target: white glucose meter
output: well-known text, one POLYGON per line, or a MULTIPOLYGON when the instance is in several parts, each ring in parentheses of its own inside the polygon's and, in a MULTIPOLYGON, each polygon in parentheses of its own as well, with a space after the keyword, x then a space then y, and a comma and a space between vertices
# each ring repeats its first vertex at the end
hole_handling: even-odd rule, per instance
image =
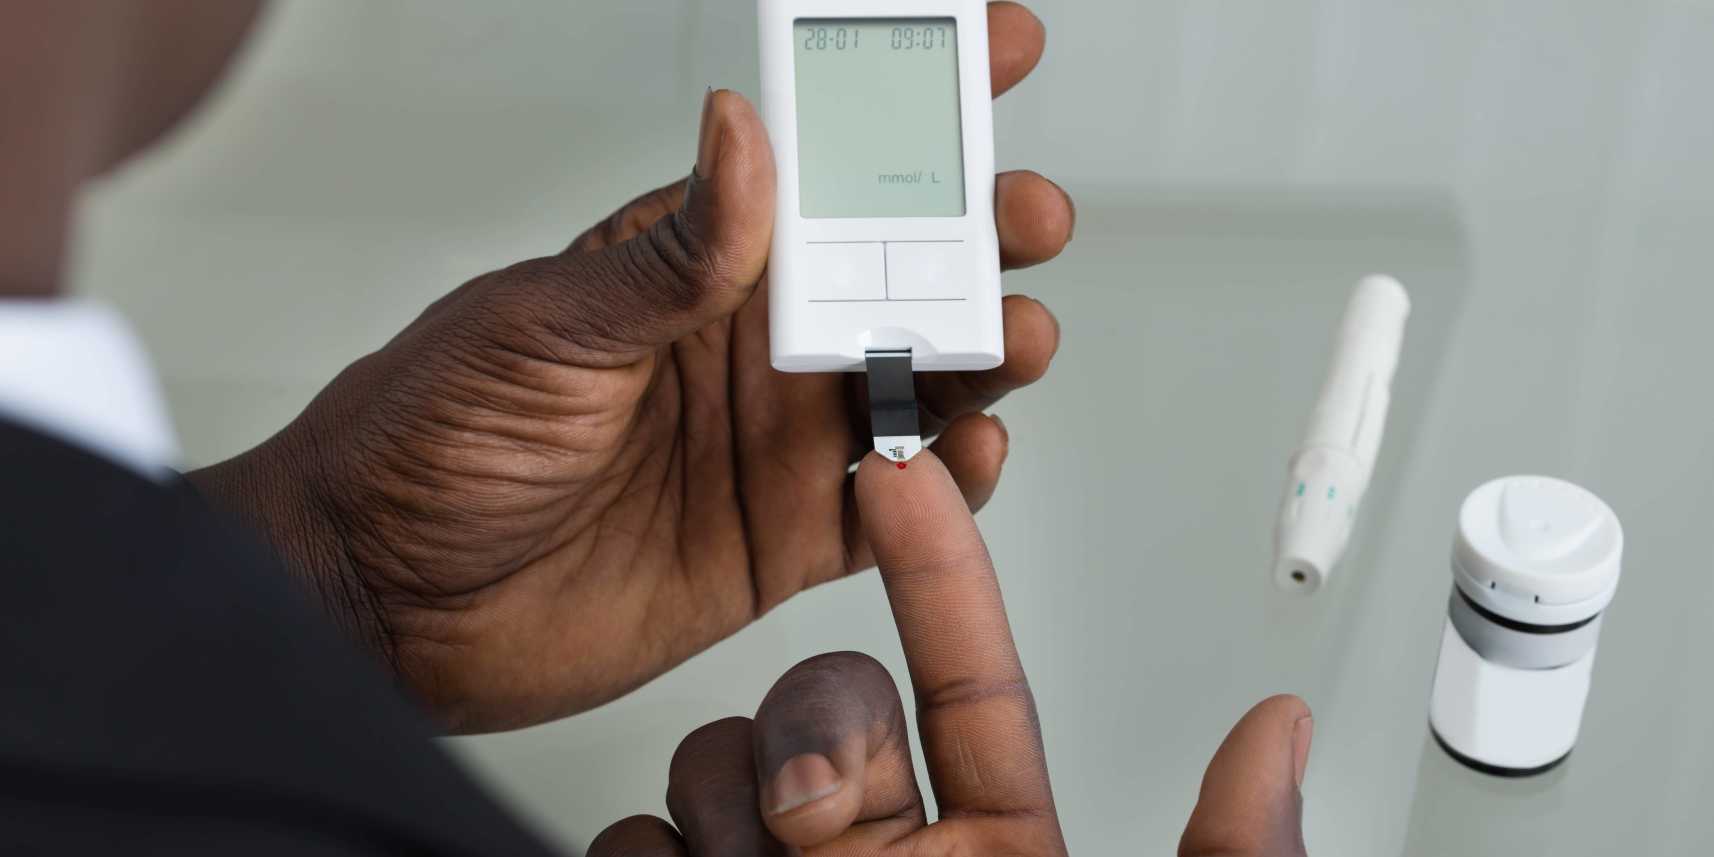
MULTIPOLYGON (((977 0, 758 0, 763 108, 778 167, 778 202, 769 267, 772 365, 786 372, 848 372, 886 363, 916 371, 982 370, 1003 362, 1000 270, 993 206, 995 184, 986 2, 977 0)), ((898 406, 909 399, 910 425, 876 425, 877 449, 900 462, 916 452, 909 443, 881 445, 915 433, 915 396, 882 382, 871 372, 871 389, 898 406)))

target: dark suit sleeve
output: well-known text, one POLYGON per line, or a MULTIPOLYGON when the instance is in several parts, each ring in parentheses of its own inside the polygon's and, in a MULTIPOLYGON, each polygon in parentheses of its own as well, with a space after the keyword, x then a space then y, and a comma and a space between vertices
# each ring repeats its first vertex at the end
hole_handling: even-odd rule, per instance
POLYGON ((546 847, 502 812, 434 743, 429 721, 401 696, 384 670, 351 647, 292 585, 275 557, 237 527, 206 509, 191 491, 155 484, 41 435, 0 423, 0 852, 27 854, 543 855, 546 847))

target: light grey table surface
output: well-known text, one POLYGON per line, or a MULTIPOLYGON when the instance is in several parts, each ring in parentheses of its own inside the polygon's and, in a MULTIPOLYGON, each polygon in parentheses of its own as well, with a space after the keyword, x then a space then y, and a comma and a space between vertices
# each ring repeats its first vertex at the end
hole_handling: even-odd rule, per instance
MULTIPOLYGON (((1084 191, 1076 243, 1059 262, 1008 277, 1008 287, 1046 299, 1064 324, 1064 347, 1047 380, 1000 405, 1015 441, 1000 491, 982 516, 1040 708, 1068 840, 1078 853, 1167 852, 1191 807, 1202 768, 1227 728, 1251 703, 1280 690, 1302 694, 1317 711, 1316 748, 1306 787, 1308 838, 1316 854, 1583 854, 1678 853, 1709 842, 1710 743, 1701 727, 1710 702, 1707 553, 1698 539, 1707 507, 1706 442, 1671 376, 1689 371, 1640 336, 1626 359, 1667 376, 1626 396, 1639 420, 1602 416, 1612 435, 1590 460, 1544 453, 1542 420, 1499 420, 1492 404, 1535 398, 1559 412, 1522 343, 1471 341, 1482 320, 1460 316, 1471 270, 1450 205, 1429 195, 1084 191), (1457 768, 1426 741, 1426 699, 1449 582, 1447 555, 1457 501, 1483 479, 1513 470, 1550 470, 1591 485, 1627 518, 1627 577, 1607 622, 1583 741, 1565 769, 1533 784, 1499 783, 1457 768), (1332 327, 1357 276, 1389 270, 1410 286, 1415 304, 1385 449, 1351 549, 1326 591, 1307 599, 1274 593, 1265 574, 1283 473, 1326 365, 1332 327), (1459 355, 1473 350, 1496 359, 1473 367, 1459 355)), ((574 849, 606 823, 635 812, 661 812, 666 765, 677 739, 704 721, 752 710, 774 678, 802 657, 837 649, 866 650, 905 675, 878 580, 869 574, 810 592, 639 692, 591 713, 531 730, 448 743, 543 831, 574 849)), ((153 257, 158 240, 221 226, 168 219, 134 240, 96 236, 86 253, 85 281, 129 310, 158 352, 191 461, 208 461, 262 439, 311 397, 332 366, 273 376, 245 367, 225 376, 171 368, 302 354, 317 365, 377 345, 427 297, 406 288, 349 293, 342 284, 380 256, 346 226, 345 271, 322 269, 312 286, 290 268, 243 277, 282 309, 247 334, 261 341, 246 349, 196 296, 218 290, 234 318, 255 319, 235 284, 197 280, 256 249, 233 239, 175 266, 153 257), (166 265, 141 279, 136 265, 152 260, 166 265)), ((443 264, 415 261, 389 270, 411 276, 443 264)))
MULTIPOLYGON (((1078 854, 1168 853, 1190 809, 1202 769, 1224 732, 1250 704, 1275 691, 1299 692, 1317 711, 1316 746, 1306 785, 1308 843, 1314 855, 1696 854, 1714 852, 1713 703, 1714 523, 1714 348, 1708 115, 1693 112, 1709 19, 1691 3, 1651 3, 1634 41, 1623 4, 1581 4, 1595 19, 1498 6, 1477 24, 1357 2, 1270 4, 1257 20, 1291 23, 1289 32, 1204 3, 1106 4, 1108 12, 1186 28, 1150 36, 1155 54, 1080 46, 1108 25, 1066 3, 1046 3, 1061 44, 1037 81, 1001 108, 1002 164, 1021 157, 1068 182, 1081 201, 1078 239, 1062 260, 1006 281, 1049 302, 1065 325, 1065 346, 1047 381, 999 406, 1015 441, 1001 489, 983 516, 1042 717, 1068 840, 1078 854), (1426 699, 1449 583, 1447 555, 1457 503, 1482 480, 1512 472, 1545 472, 1582 482, 1612 503, 1627 525, 1626 575, 1604 630, 1583 740, 1567 766, 1533 783, 1499 783, 1457 768, 1426 739, 1426 699), (1276 595, 1265 578, 1275 506, 1348 288, 1376 269, 1399 275, 1416 299, 1386 449, 1352 549, 1328 590, 1307 601, 1276 595), (1148 76, 1135 110, 1073 96, 1154 55, 1171 74, 1148 76), (1439 57, 1441 44, 1473 56, 1471 80, 1377 71, 1401 49, 1439 57), (1351 50, 1315 55, 1314 76, 1292 58, 1321 44, 1315 19, 1351 50), (1338 190, 1350 184, 1457 187, 1444 193, 1338 190), (1599 109, 1612 138, 1586 132, 1599 109)), ((300 0, 280 5, 260 47, 211 109, 161 152, 88 194, 72 271, 79 290, 118 302, 152 347, 191 464, 236 453, 286 423, 341 366, 385 341, 430 301, 474 274, 555 248, 622 199, 684 170, 704 82, 744 83, 754 56, 747 4, 620 4, 605 12, 518 3, 513 16, 476 15, 463 3, 357 4, 300 0), (636 48, 658 37, 685 48, 641 64, 636 48)), ((775 676, 801 658, 832 649, 864 649, 905 675, 878 581, 867 575, 812 592, 626 699, 576 718, 522 732, 447 742, 541 831, 572 849, 622 815, 661 811, 667 762, 678 738, 709 719, 751 711, 775 676)))

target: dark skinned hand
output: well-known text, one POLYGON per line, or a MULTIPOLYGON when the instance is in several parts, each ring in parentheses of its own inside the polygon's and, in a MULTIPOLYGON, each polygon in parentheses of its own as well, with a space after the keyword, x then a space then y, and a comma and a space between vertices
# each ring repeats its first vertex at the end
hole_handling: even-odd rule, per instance
MULTIPOLYGON (((436 303, 392 342, 347 369, 284 431, 253 451, 190 476, 205 494, 258 525, 349 630, 391 662, 403 682, 455 732, 511 728, 565 716, 616 698, 741 628, 801 590, 872 566, 847 471, 870 444, 856 376, 781 374, 769 367, 765 270, 773 220, 775 171, 766 132, 751 105, 735 92, 717 91, 706 99, 692 178, 644 195, 578 238, 566 251, 481 276, 436 303)), ((1006 364, 988 372, 928 376, 918 384, 926 431, 940 433, 935 447, 971 507, 981 506, 994 489, 1009 442, 1002 424, 979 413, 1009 391, 1041 378, 1058 345, 1058 325, 1041 303, 1010 296, 1004 302, 1006 364)), ((997 177, 996 217, 1003 264, 1015 268, 1051 259, 1069 242, 1074 214, 1068 196, 1039 175, 1020 171, 997 177)), ((989 7, 993 90, 998 95, 1024 79, 1044 51, 1044 29, 1023 6, 997 2, 989 7)))
MULTIPOLYGON (((800 854, 818 857, 944 857, 1067 854, 1049 782, 1034 701, 1015 649, 991 560, 953 478, 932 454, 923 454, 901 472, 873 454, 859 471, 857 493, 866 532, 878 559, 914 687, 922 748, 940 819, 928 824, 899 694, 884 667, 867 656, 849 652, 820 656, 793 667, 767 694, 753 719, 738 717, 712 722, 685 737, 671 761, 667 800, 673 823, 644 815, 625 819, 603 832, 589 848, 588 857, 744 857, 800 854)), ((1300 789, 1313 731, 1309 711, 1300 699, 1279 695, 1256 706, 1231 731, 1207 770, 1198 803, 1178 849, 1186 857, 1303 857, 1300 789)))

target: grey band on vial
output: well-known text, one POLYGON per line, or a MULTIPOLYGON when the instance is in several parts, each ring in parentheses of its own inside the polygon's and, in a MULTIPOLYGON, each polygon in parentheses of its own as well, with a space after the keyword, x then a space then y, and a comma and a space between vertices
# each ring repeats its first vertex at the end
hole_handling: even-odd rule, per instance
POLYGON ((1532 626, 1495 616, 1481 609, 1455 585, 1451 594, 1448 613, 1450 622, 1464 640, 1484 661, 1521 669, 1540 670, 1558 668, 1574 662, 1594 649, 1598 640, 1601 618, 1598 614, 1587 621, 1565 626, 1532 626))

